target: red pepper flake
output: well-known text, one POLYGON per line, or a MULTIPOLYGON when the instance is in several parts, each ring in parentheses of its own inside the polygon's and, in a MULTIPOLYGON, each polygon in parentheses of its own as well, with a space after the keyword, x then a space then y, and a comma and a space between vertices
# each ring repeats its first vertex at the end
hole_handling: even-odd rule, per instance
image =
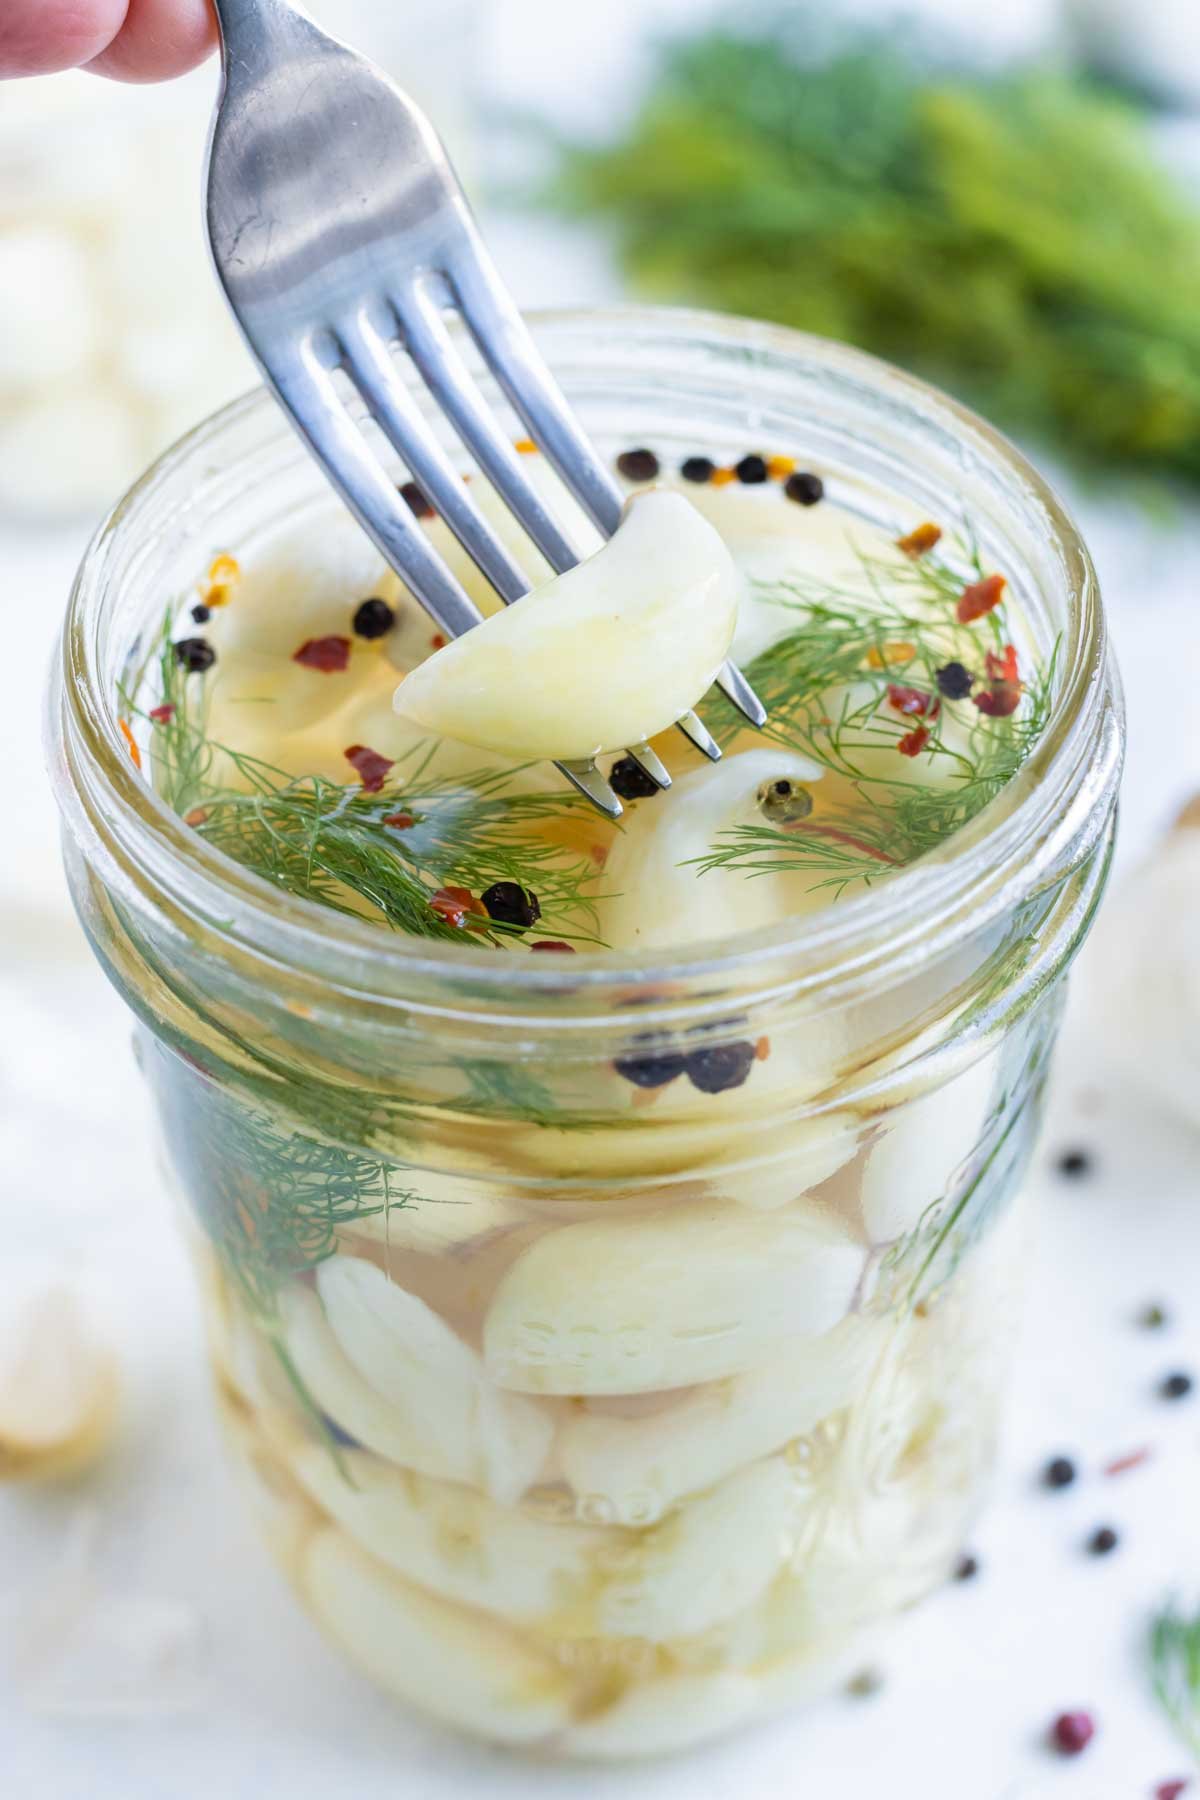
POLYGON ((442 633, 436 633, 431 637, 430 641, 432 649, 436 651, 445 647, 448 640, 442 633))
POLYGON ((897 859, 881 849, 860 838, 837 827, 807 819, 782 828, 786 830, 807 834, 815 834, 844 844, 889 865, 894 865, 897 859))
POLYGON ((972 702, 981 713, 994 717, 1009 717, 1016 711, 1021 701, 1022 687, 1019 682, 1004 680, 993 681, 990 689, 972 694, 972 702))
POLYGON ((537 446, 535 442, 528 438, 522 438, 514 441, 514 448, 518 454, 525 455, 529 455, 537 453, 537 446))
POLYGON ((191 827, 198 827, 208 820, 209 814, 208 808, 196 807, 184 815, 184 823, 191 827))
POLYGON ((406 811, 400 811, 384 817, 381 822, 385 825, 400 830, 406 830, 414 826, 416 822, 414 815, 406 811))
POLYGON ((1116 1458, 1103 1467, 1102 1472, 1105 1477, 1115 1477, 1141 1466, 1152 1458, 1153 1453, 1150 1447, 1146 1446, 1116 1458))
POLYGON ((775 454, 767 457, 766 462, 768 476, 774 480, 780 481, 784 480, 796 470, 796 463, 794 458, 780 454, 775 454))
POLYGON ((965 587, 957 604, 956 615, 959 624, 970 624, 991 612, 1000 604, 1007 584, 1006 578, 1001 575, 991 575, 965 587))
POLYGON ((454 927, 463 928, 468 914, 477 914, 486 917, 486 910, 467 888, 459 886, 449 886, 437 889, 430 897, 430 907, 436 914, 454 927))
POLYGON ((765 1062, 770 1054, 770 1039, 764 1035, 756 1040, 754 1046, 755 1059, 760 1062, 765 1062))
POLYGON ((914 560, 926 554, 936 547, 943 534, 941 528, 932 522, 926 522, 919 525, 911 532, 897 540, 897 548, 905 555, 914 560))
POLYGON ((988 651, 985 656, 986 672, 989 681, 1018 682, 1019 674, 1017 652, 1013 645, 1009 644, 1005 645, 1001 655, 988 651))
POLYGON ((927 726, 923 724, 899 739, 896 746, 899 753, 907 757, 914 758, 920 754, 929 742, 931 734, 927 726))
POLYGON ((374 750, 362 745, 352 745, 344 750, 343 754, 358 774, 365 792, 374 793, 382 790, 387 773, 394 766, 393 761, 374 750))
POLYGON ((909 716, 936 718, 940 710, 940 699, 928 692, 917 688, 888 683, 887 690, 889 704, 897 711, 909 716))
POLYGON ((738 479, 736 472, 733 468, 725 467, 718 467, 713 472, 710 478, 711 485, 720 487, 731 484, 738 479))
POLYGON ((575 947, 570 943, 559 940, 540 940, 530 944, 529 949, 534 952, 575 953, 575 947))
POLYGON ((150 709, 148 716, 154 723, 164 724, 169 723, 175 718, 176 707, 168 702, 150 709))
POLYGON ((306 640, 292 656, 294 662, 320 672, 342 672, 348 667, 352 641, 347 637, 333 635, 324 637, 306 640))
POLYGON ((595 842, 589 849, 589 858, 598 870, 603 870, 607 862, 609 854, 609 847, 595 842))
POLYGON ((119 718, 117 722, 125 742, 131 760, 138 771, 142 770, 142 760, 139 747, 127 722, 119 718))

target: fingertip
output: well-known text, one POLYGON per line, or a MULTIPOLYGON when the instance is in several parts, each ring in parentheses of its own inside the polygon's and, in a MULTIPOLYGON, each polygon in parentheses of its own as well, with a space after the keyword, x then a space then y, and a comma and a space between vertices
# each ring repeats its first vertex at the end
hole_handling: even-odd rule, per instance
POLYGON ((0 77, 13 78, 35 76, 87 65, 103 54, 121 30, 126 17, 128 0, 36 0, 36 6, 8 8, 0 5, 0 77))
POLYGON ((92 72, 120 81, 138 83, 165 81, 181 76, 205 60, 215 46, 217 35, 215 17, 208 0, 129 0, 124 23, 108 46, 87 65, 92 72))

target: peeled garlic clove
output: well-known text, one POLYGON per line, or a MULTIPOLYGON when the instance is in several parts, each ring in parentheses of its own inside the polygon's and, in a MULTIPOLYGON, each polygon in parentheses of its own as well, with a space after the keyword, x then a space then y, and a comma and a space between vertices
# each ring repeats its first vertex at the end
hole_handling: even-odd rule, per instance
POLYGON ((537 1475, 553 1434, 553 1423, 537 1406, 491 1389, 478 1355, 424 1301, 389 1280, 379 1268, 359 1258, 340 1255, 321 1264, 317 1276, 318 1291, 334 1338, 357 1373, 389 1406, 395 1418, 404 1421, 409 1439, 421 1443, 424 1460, 411 1465, 427 1472, 465 1479, 482 1478, 495 1498, 514 1500, 537 1475), (442 1468, 429 1467, 438 1458, 442 1468))
POLYGON ((454 1251, 490 1233, 512 1227, 520 1218, 511 1204, 480 1191, 479 1182, 438 1174, 435 1185, 417 1172, 413 1179, 433 1191, 410 1204, 390 1206, 385 1212, 355 1219, 350 1229, 355 1237, 362 1237, 400 1251, 439 1256, 454 1251))
POLYGON ((950 1192, 969 1158, 976 1152, 997 1099, 998 1053, 992 1052, 942 1086, 906 1103, 885 1118, 881 1137, 868 1154, 863 1172, 861 1199, 864 1225, 871 1243, 887 1243, 912 1231, 926 1210, 950 1192))
POLYGON ((484 1324, 484 1359, 495 1380, 518 1391, 551 1394, 639 1393, 719 1378, 755 1365, 782 1339, 827 1332, 848 1311, 862 1270, 864 1253, 837 1222, 811 1207, 767 1213, 704 1203, 676 1206, 661 1214, 568 1224, 544 1235, 519 1256, 499 1282, 484 1324))
POLYGON ((751 1676, 729 1671, 673 1675, 631 1685, 610 1707, 571 1726, 565 1741, 571 1751, 581 1757, 616 1758, 669 1753, 717 1737, 737 1727, 752 1715, 758 1704, 758 1687, 751 1676))
POLYGON ((612 1570, 596 1604, 600 1631, 619 1637, 645 1638, 653 1642, 690 1636, 742 1611, 771 1584, 788 1552, 788 1527, 797 1499, 791 1470, 777 1457, 741 1470, 707 1493, 688 1501, 658 1526, 629 1536, 604 1558, 612 1570))
POLYGON ((573 1413, 561 1427, 557 1450, 563 1475, 575 1492, 583 1515, 630 1524, 658 1516, 682 1496, 706 1488, 747 1463, 781 1449, 851 1403, 878 1358, 888 1326, 854 1316, 821 1337, 780 1344, 770 1362, 743 1375, 703 1386, 653 1415, 631 1418, 585 1411, 573 1413))
POLYGON ((845 1112, 823 1114, 815 1119, 775 1129, 769 1134, 773 1155, 770 1161, 748 1164, 739 1168, 714 1170, 711 1176, 712 1192, 758 1211, 772 1211, 794 1202, 831 1177, 857 1154, 862 1126, 855 1115, 845 1112))
POLYGON ((303 1588, 317 1621, 339 1642, 349 1658, 383 1688, 453 1727, 499 1742, 526 1743, 548 1736, 566 1724, 572 1695, 570 1681, 556 1663, 492 1621, 423 1591, 362 1551, 343 1532, 329 1528, 314 1539, 304 1560, 303 1588))
POLYGON ((576 1606, 597 1581, 591 1559, 613 1534, 576 1524, 546 1521, 498 1504, 463 1486, 429 1480, 391 1467, 359 1452, 343 1452, 341 1471, 325 1449, 312 1443, 296 1450, 290 1464, 302 1486, 364 1548, 400 1574, 449 1600, 526 1623, 576 1606))
POLYGON ((741 588, 740 576, 719 535, 677 494, 651 493, 635 498, 614 537, 597 554, 488 619, 411 671, 396 692, 396 711, 430 731, 509 755, 582 760, 641 741, 668 727, 696 704, 718 673, 732 640, 741 588))
POLYGON ((49 1475, 76 1470, 98 1455, 106 1445, 114 1421, 118 1392, 118 1366, 115 1352, 98 1327, 80 1290, 64 1280, 25 1293, 0 1326, 0 1476, 49 1475))
MULTIPOLYGON (((793 752, 764 747, 728 757, 677 778, 671 788, 631 812, 614 843, 605 870, 605 882, 614 896, 601 906, 601 936, 613 948, 676 947, 679 943, 744 933, 813 909, 806 898, 813 886, 813 877, 785 873, 747 878, 743 870, 700 870, 695 864, 718 846, 722 835, 739 827, 767 825, 758 805, 759 790, 766 782, 787 779, 805 787, 822 779, 821 766, 793 752)), ((811 904, 827 904, 827 897, 817 894, 811 904)))

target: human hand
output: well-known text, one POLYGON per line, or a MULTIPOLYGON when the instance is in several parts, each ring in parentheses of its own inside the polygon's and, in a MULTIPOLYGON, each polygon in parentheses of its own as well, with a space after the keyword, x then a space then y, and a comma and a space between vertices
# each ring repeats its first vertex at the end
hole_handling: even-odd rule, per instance
POLYGON ((29 76, 82 66, 116 79, 135 82, 156 81, 180 75, 203 59, 215 43, 215 21, 207 0, 0 0, 0 77, 29 76))

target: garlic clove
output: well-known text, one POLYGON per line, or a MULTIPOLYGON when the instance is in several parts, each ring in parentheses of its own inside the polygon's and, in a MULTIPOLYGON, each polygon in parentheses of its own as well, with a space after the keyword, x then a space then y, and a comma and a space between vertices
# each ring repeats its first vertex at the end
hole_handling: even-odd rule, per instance
MULTIPOLYGON (((353 1371, 379 1401, 389 1421, 389 1440, 404 1443, 410 1451, 396 1458, 422 1472, 462 1480, 482 1479, 495 1498, 512 1501, 533 1481, 545 1457, 554 1430, 550 1417, 532 1402, 493 1390, 478 1356, 424 1301, 390 1281, 374 1264, 342 1254, 321 1264, 316 1279, 332 1338, 353 1371)), ((355 1437, 386 1454, 396 1454, 371 1441, 335 1410, 334 1415, 355 1437)))
POLYGON ((795 916, 827 901, 820 894, 809 899, 812 877, 792 874, 766 875, 747 880, 743 872, 714 869, 702 872, 695 864, 713 850, 723 834, 739 827, 767 824, 758 806, 758 792, 765 782, 786 778, 806 787, 824 776, 819 765, 795 753, 773 748, 745 751, 676 778, 670 789, 633 808, 610 852, 604 875, 614 897, 601 904, 601 936, 612 948, 673 948, 683 942, 742 934, 795 916))
POLYGON ((750 1675, 728 1671, 706 1673, 682 1673, 636 1683, 627 1688, 611 1706, 572 1725, 566 1737, 567 1747, 577 1756, 603 1759, 666 1754, 712 1739, 736 1728, 754 1714, 758 1703, 758 1687, 750 1675))
POLYGON ((411 671, 396 691, 396 710, 433 733, 510 755, 582 760, 641 741, 670 726, 697 703, 717 675, 733 637, 742 580, 718 533, 679 494, 649 493, 633 500, 616 534, 597 554, 488 619, 411 671))
POLYGON ((862 1178, 861 1201, 865 1229, 872 1244, 886 1244, 912 1231, 925 1211, 951 1191, 956 1179, 978 1149, 997 1097, 999 1052, 994 1050, 940 1087, 910 1101, 886 1117, 880 1137, 867 1156, 862 1178))
POLYGON ((851 1305, 865 1256, 839 1223, 810 1206, 763 1213, 713 1203, 679 1205, 662 1214, 575 1223, 550 1232, 525 1249, 500 1280, 484 1323, 484 1354, 488 1370, 502 1385, 521 1392, 552 1394, 620 1394, 679 1387, 736 1373, 760 1362, 781 1340, 830 1331, 851 1305))
POLYGON ((362 1550, 341 1531, 330 1529, 317 1535, 306 1554, 303 1572, 304 1591, 319 1623, 339 1642, 350 1659, 384 1689, 454 1727, 498 1742, 529 1743, 548 1736, 566 1724, 572 1696, 571 1682, 555 1662, 526 1643, 514 1632, 412 1585, 362 1550))
POLYGON ((68 1281, 58 1281, 27 1292, 0 1325, 0 1476, 48 1475, 75 1471, 98 1456, 107 1445, 115 1418, 119 1386, 117 1357, 79 1289, 68 1281))
POLYGON ((435 1481, 393 1468, 359 1452, 343 1453, 344 1474, 322 1446, 307 1444, 293 1454, 290 1465, 303 1487, 364 1549, 403 1576, 445 1599, 525 1623, 576 1607, 598 1580, 591 1559, 615 1534, 573 1523, 549 1522, 495 1502, 463 1486, 435 1481))
POLYGON ((597 1602, 599 1630, 614 1637, 642 1638, 655 1642, 691 1636, 741 1612, 768 1588, 788 1553, 788 1527, 798 1498, 791 1470, 781 1458, 773 1458, 737 1472, 706 1493, 688 1501, 656 1527, 628 1535, 607 1560, 610 1572, 597 1602))
POLYGON ((889 1330, 885 1323, 854 1316, 818 1338, 781 1343, 770 1362, 745 1374, 699 1387, 681 1397, 676 1404, 650 1416, 626 1418, 585 1409, 572 1414, 559 1430, 558 1455, 563 1475, 575 1491, 582 1515, 631 1523, 658 1516, 683 1496, 708 1487, 742 1466, 808 1435, 821 1421, 848 1407, 869 1377, 889 1330))

